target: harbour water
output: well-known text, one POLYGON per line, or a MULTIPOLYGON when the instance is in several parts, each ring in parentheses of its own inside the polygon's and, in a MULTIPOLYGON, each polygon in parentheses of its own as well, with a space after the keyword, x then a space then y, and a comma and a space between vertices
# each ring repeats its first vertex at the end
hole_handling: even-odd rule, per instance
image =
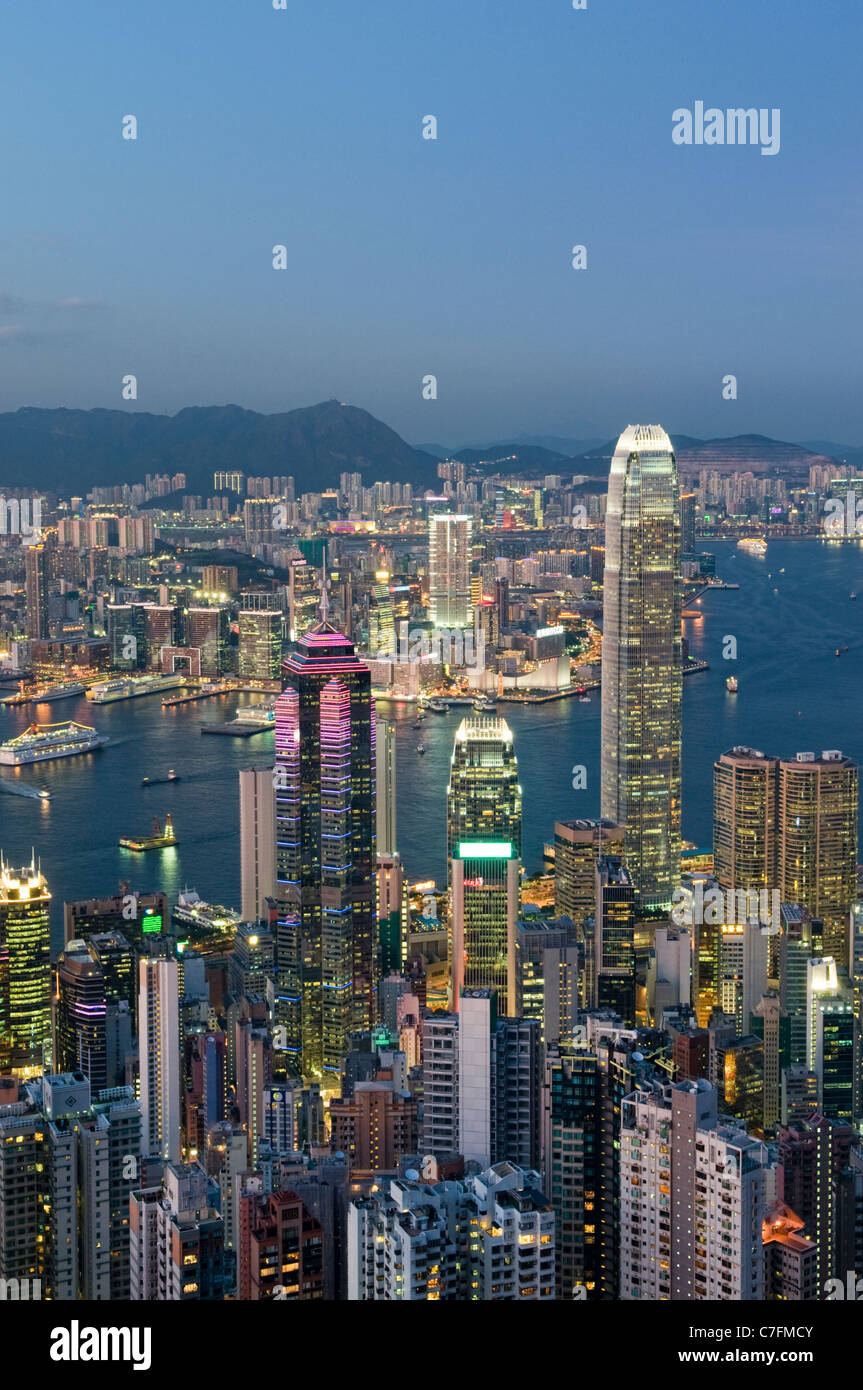
MULTIPOLYGON (((264 731, 250 739, 200 737, 201 723, 222 723, 262 697, 231 695, 163 710, 159 696, 95 707, 83 698, 63 701, 62 717, 94 726, 112 740, 101 752, 38 766, 0 769, 0 848, 11 862, 23 863, 34 847, 54 896, 54 946, 61 944, 63 899, 113 893, 122 882, 132 889, 162 889, 174 899, 187 883, 209 901, 239 906, 238 768, 273 763, 273 732, 264 731), (119 848, 120 835, 148 835, 153 818, 171 811, 180 845, 144 857, 119 848), (174 767, 183 780, 170 785, 141 787, 142 776, 162 776, 174 767), (51 801, 7 793, 13 788, 32 790, 49 788, 51 801)), ((719 576, 742 587, 708 592, 696 606, 705 616, 684 623, 692 655, 708 661, 710 669, 684 679, 683 834, 702 848, 712 841, 712 764, 719 752, 738 743, 787 756, 802 750, 836 748, 863 762, 863 550, 858 544, 832 545, 808 541, 771 541, 763 559, 724 543, 713 544, 719 576), (722 658, 731 636, 737 641, 737 661, 722 658), (739 678, 738 694, 725 690, 730 673, 739 678)), ((600 692, 593 691, 590 704, 571 699, 531 706, 498 705, 513 730, 523 792, 525 866, 540 868, 543 841, 552 836, 554 820, 599 814, 600 692), (573 790, 573 767, 586 768, 586 786, 573 790)), ((421 730, 414 730, 415 709, 386 702, 378 710, 397 724, 399 846, 410 878, 445 881, 445 797, 454 733, 469 707, 426 717, 421 730)), ((22 731, 32 721, 53 722, 61 716, 56 706, 0 709, 0 742, 22 731)))

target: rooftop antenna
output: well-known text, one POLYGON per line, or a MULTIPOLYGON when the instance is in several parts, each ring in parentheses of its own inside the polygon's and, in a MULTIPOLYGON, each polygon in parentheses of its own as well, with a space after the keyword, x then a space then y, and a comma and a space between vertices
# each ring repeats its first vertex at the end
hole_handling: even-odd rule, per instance
POLYGON ((322 572, 321 601, 321 616, 323 624, 328 621, 329 604, 328 591, 327 566, 327 547, 325 543, 323 549, 322 572))

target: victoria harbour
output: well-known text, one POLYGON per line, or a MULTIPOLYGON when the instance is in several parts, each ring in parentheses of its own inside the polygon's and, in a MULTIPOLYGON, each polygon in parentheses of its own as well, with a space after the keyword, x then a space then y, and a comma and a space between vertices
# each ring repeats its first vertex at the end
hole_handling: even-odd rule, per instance
MULTIPOLYGON (((163 709, 157 696, 95 707, 82 696, 41 708, 0 708, 0 742, 19 734, 33 720, 73 719, 94 726, 111 741, 98 753, 14 770, 0 768, 0 825, 7 856, 24 861, 33 846, 50 846, 50 862, 42 862, 52 888, 54 949, 62 944, 62 902, 128 886, 131 891, 162 890, 173 899, 188 885, 207 901, 238 907, 240 884, 237 772, 243 767, 273 765, 273 732, 265 731, 249 739, 201 737, 202 723, 221 724, 261 696, 230 695, 163 709), (178 844, 143 857, 118 847, 119 836, 150 834, 153 819, 171 813, 178 844), (176 784, 142 787, 142 777, 164 777, 171 767, 181 775, 176 784), (39 787, 51 790, 51 801, 36 799, 39 787)), ((708 590, 696 604, 704 617, 683 620, 691 655, 710 664, 684 680, 683 836, 702 849, 712 841, 712 764, 721 752, 740 743, 782 756, 834 746, 859 761, 863 754, 863 604, 850 598, 863 577, 860 546, 775 539, 764 557, 752 556, 728 543, 707 545, 717 556, 717 574, 739 590, 708 590), (724 639, 730 635, 737 641, 737 661, 723 659, 724 639), (728 693, 724 679, 733 672, 739 680, 738 694, 728 693)), ((601 704, 595 689, 589 704, 567 698, 540 705, 499 702, 497 712, 512 728, 523 792, 525 869, 541 869, 543 843, 553 837, 554 821, 598 815, 601 704), (586 786, 573 790, 573 768, 586 768, 586 786)), ((445 818, 442 813, 456 727, 470 709, 453 705, 447 715, 428 714, 418 733, 414 705, 379 700, 377 713, 396 724, 399 848, 410 880, 446 880, 445 818)))

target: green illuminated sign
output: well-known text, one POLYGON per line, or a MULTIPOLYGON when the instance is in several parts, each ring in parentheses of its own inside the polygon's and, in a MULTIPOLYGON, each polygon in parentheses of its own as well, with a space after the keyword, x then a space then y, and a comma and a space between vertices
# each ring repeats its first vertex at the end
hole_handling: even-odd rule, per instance
POLYGON ((162 919, 161 915, 150 914, 144 916, 142 927, 143 933, 160 933, 162 929, 162 919))
POLYGON ((484 842, 469 841, 471 842, 459 842, 459 857, 463 859, 506 859, 512 857, 512 843, 492 841, 484 842))

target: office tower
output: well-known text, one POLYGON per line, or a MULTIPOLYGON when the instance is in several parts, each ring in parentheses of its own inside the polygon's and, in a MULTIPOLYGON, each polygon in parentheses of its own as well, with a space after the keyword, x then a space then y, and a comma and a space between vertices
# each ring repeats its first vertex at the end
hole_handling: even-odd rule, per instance
POLYGON ((228 670, 228 649, 229 613, 227 608, 219 606, 189 608, 184 615, 184 646, 199 654, 199 675, 204 676, 220 676, 228 670))
POLYGON ((833 956, 839 966, 848 966, 848 924, 850 908, 856 899, 859 793, 859 771, 857 765, 837 750, 827 750, 818 757, 813 753, 797 753, 795 760, 782 760, 779 767, 778 834, 779 884, 783 901, 799 903, 824 922, 824 953, 833 956))
POLYGON ((139 961, 139 991, 138 1020, 140 1093, 143 1121, 142 1156, 157 1156, 177 1164, 180 1157, 180 1067, 178 989, 178 967, 175 959, 144 958, 139 961))
POLYGON ((818 1079, 814 1072, 808 1071, 805 1063, 789 1065, 781 1070, 781 1082, 780 1118, 783 1126, 789 1126, 794 1120, 806 1120, 818 1107, 818 1079))
POLYGON ((133 946, 145 941, 147 937, 161 934, 169 919, 167 896, 162 893, 144 893, 136 892, 131 894, 64 902, 64 941, 89 940, 95 934, 121 933, 133 946))
POLYGON ((543 1099, 543 1186, 556 1214, 556 1272, 558 1301, 576 1297, 597 1298, 600 1282, 599 1195, 601 1161, 602 1104, 597 1056, 592 1049, 564 1045, 547 1050, 543 1099))
POLYGON ((579 965, 576 927, 570 918, 548 919, 534 917, 516 923, 516 993, 515 1012, 517 1017, 536 1019, 540 1024, 543 1041, 547 1043, 567 1040, 572 1037, 577 1021, 579 989, 579 965))
POLYGON ((634 934, 636 893, 632 878, 620 859, 604 855, 596 863, 596 904, 594 956, 595 966, 595 1008, 611 1009, 630 1025, 634 1024, 636 987, 634 934))
POLYGON ((24 546, 26 605, 26 633, 29 638, 40 640, 49 638, 48 613, 48 600, 51 582, 50 569, 51 551, 44 542, 24 546))
POLYGON ((649 1015, 659 1027, 664 1011, 673 1009, 680 1005, 689 1006, 691 997, 692 947, 692 931, 684 927, 656 927, 654 935, 653 951, 649 960, 647 990, 649 1015))
POLYGON ((35 859, 19 870, 13 869, 0 855, 0 1074, 10 1072, 21 1077, 38 1074, 43 1068, 43 1049, 51 1046, 50 891, 35 859))
POLYGON ((273 767, 254 767, 240 770, 239 779, 241 878, 241 909, 243 921, 258 922, 267 916, 266 900, 276 898, 276 806, 273 767))
POLYGON ((296 1077, 286 1082, 270 1082, 263 1087, 263 1137, 275 1153, 297 1152, 300 1147, 297 1112, 299 1099, 300 1083, 296 1077))
POLYGON ((765 1212, 762 1225, 762 1238, 765 1266, 764 1299, 768 1301, 817 1301, 820 1290, 817 1283, 817 1245, 805 1235, 804 1222, 784 1202, 777 1202, 765 1212))
POLYGON ((832 957, 812 957, 807 962, 806 1009, 806 1061, 809 1071, 815 1071, 815 1059, 817 1047, 817 1031, 819 1010, 824 1002, 839 999, 840 989, 836 963, 832 957))
POLYGON ((275 976, 275 946, 272 932, 261 923, 248 921, 237 924, 234 937, 234 948, 228 963, 228 987, 231 994, 266 997, 269 983, 275 976))
POLYGON ((749 1033, 752 1013, 765 991, 767 983, 767 955, 768 937, 760 925, 746 921, 738 923, 724 923, 712 929, 715 933, 719 951, 717 1004, 725 1014, 735 1018, 738 1035, 749 1033))
POLYGON ((81 1071, 88 1079, 93 1093, 107 1087, 106 986, 103 971, 84 941, 68 942, 58 960, 56 971, 56 987, 54 1064, 59 1072, 81 1071))
POLYGON ((474 1178, 431 1185, 421 1184, 411 1176, 391 1180, 386 1188, 365 1198, 354 1198, 348 1209, 348 1301, 552 1301, 555 1290, 555 1221, 553 1209, 539 1189, 539 1174, 502 1162, 474 1178))
POLYGON ((761 1242, 765 1149, 741 1130, 717 1124, 716 1091, 707 1081, 686 1081, 631 1094, 624 1102, 621 1135, 621 1298, 656 1301, 701 1300, 760 1300, 763 1289, 763 1258, 761 1242))
POLYGON ((596 860, 606 854, 621 855, 624 833, 623 827, 596 820, 581 819, 555 823, 555 854, 554 865, 555 915, 570 917, 579 928, 583 928, 585 918, 594 914, 596 902, 596 860))
POLYGON ((285 688, 276 705, 277 864, 278 896, 276 1022, 283 1027, 293 1066, 304 1076, 337 1075, 352 1032, 370 1029, 374 1017, 375 897, 375 827, 373 709, 368 668, 355 655, 353 645, 325 620, 301 638, 282 666, 285 688))
POLYGON ((783 1066, 787 1065, 790 1030, 788 1017, 784 1014, 779 994, 771 990, 763 995, 752 1011, 751 1018, 752 1032, 762 1040, 764 1081, 763 1088, 763 1126, 765 1135, 772 1135, 781 1117, 781 1087, 783 1066))
POLYGON ((239 632, 238 655, 238 674, 242 680, 274 680, 279 678, 282 658, 282 614, 278 611, 240 609, 238 619, 239 632))
POLYGON ((322 594, 320 576, 311 564, 301 556, 293 556, 290 561, 288 591, 289 637, 291 642, 296 643, 315 625, 322 594))
POLYGON ((779 1171, 777 1196, 792 1208, 803 1222, 808 1235, 817 1245, 817 1288, 823 1289, 825 1279, 837 1276, 844 1278, 845 1269, 839 1266, 836 1234, 836 1199, 839 1188, 839 1176, 848 1166, 850 1154, 857 1141, 856 1131, 852 1125, 828 1119, 816 1112, 805 1119, 795 1120, 777 1130, 779 1171))
POLYGON ((855 1118, 857 1097, 859 1089, 855 1072, 855 1061, 858 1045, 858 1029, 851 998, 837 998, 819 1002, 816 1012, 814 1061, 812 1067, 818 1079, 818 1108, 826 1118, 850 1122, 855 1118))
MULTIPOLYGON (((176 606, 166 603, 160 605, 149 603, 143 606, 145 627, 144 634, 144 646, 148 668, 154 670, 162 670, 163 649, 176 647, 178 642, 180 614, 176 606)), ((169 673, 175 669, 172 664, 168 669, 169 673)), ((192 674, 200 674, 192 669, 192 674)))
POLYGON ((324 1231, 320 1224, 295 1193, 286 1190, 262 1194, 248 1193, 239 1198, 239 1277, 237 1295, 240 1300, 310 1301, 322 1299, 324 1295, 324 1231))
POLYGON ((407 939, 410 916, 408 888, 403 865, 399 855, 384 856, 379 853, 377 857, 376 880, 376 894, 380 967, 382 975, 401 971, 407 956, 407 939))
POLYGON ((714 765, 714 873, 723 892, 776 887, 778 776, 778 760, 754 749, 738 746, 722 754, 714 765))
POLYGON ((747 1132, 759 1138, 764 1137, 764 1114, 765 1074, 763 1040, 755 1035, 746 1035, 720 1040, 716 1048, 716 1083, 723 1113, 732 1115, 741 1120, 747 1132))
POLYGON ((809 960, 820 956, 822 940, 819 923, 813 921, 806 909, 795 903, 783 903, 780 910, 782 928, 779 943, 779 968, 780 1000, 783 1012, 788 1015, 788 1065, 806 1065, 808 1057, 807 993, 809 978, 809 960))
POLYGON ((607 512, 602 659, 601 812, 603 818, 625 827, 623 858, 634 880, 640 906, 669 908, 680 876, 682 651, 681 632, 680 523, 676 461, 667 433, 656 426, 630 426, 620 437, 611 464, 607 512))
POLYGON ((696 543, 696 496, 694 492, 680 494, 681 538, 680 536, 681 554, 694 555, 696 543))
POLYGON ((130 1296, 132 1301, 223 1301, 227 1281, 223 1220, 214 1204, 213 1183, 199 1164, 182 1164, 172 1161, 167 1164, 162 1185, 134 1190, 130 1197, 130 1296))
POLYGON ((395 725, 384 719, 375 719, 376 840, 376 852, 379 857, 392 857, 397 851, 396 826, 396 754, 395 725))
POLYGON ((447 846, 451 887, 453 998, 456 1008, 461 986, 497 988, 502 1012, 515 1011, 515 924, 519 915, 522 798, 512 734, 505 720, 494 718, 463 719, 456 733, 447 796, 447 846))
POLYGON ((429 518, 429 618, 434 628, 457 629, 469 627, 472 623, 470 574, 473 519, 469 515, 432 513, 429 518))
POLYGON ((265 1026, 245 1017, 236 1023, 236 1108, 240 1122, 247 1132, 250 1167, 257 1164, 259 1146, 265 1135, 265 1090, 273 1078, 273 1041, 265 1026))
POLYGON ((349 1097, 333 1098, 330 1103, 331 1147, 347 1156, 353 1179, 359 1175, 369 1176, 378 1171, 394 1171, 402 1159, 418 1151, 418 1101, 398 1090, 394 1081, 383 1079, 379 1072, 377 1079, 356 1082, 349 1097))
POLYGON ((706 1029, 691 1025, 682 1029, 673 1029, 665 1024, 672 1037, 672 1053, 673 1075, 676 1080, 694 1080, 707 1078, 709 1066, 709 1035, 706 1029))

